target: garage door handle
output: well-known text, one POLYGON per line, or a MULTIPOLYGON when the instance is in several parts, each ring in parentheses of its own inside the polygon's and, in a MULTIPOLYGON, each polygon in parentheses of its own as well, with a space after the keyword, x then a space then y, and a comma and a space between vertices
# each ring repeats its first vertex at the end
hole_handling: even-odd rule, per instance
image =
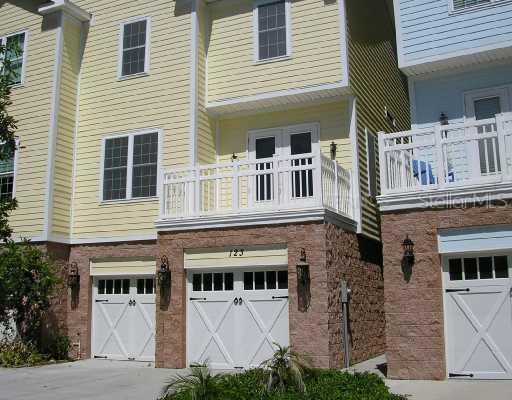
POLYGON ((197 300, 201 300, 206 301, 206 298, 202 298, 190 297, 189 300, 192 301, 197 300))
POLYGON ((97 303, 101 303, 110 301, 107 299, 98 299, 94 301, 97 303))
POLYGON ((290 297, 288 296, 272 296, 272 299, 287 299, 290 297))
POLYGON ((461 292, 470 292, 470 289, 468 288, 464 288, 466 289, 445 289, 446 293, 461 292))

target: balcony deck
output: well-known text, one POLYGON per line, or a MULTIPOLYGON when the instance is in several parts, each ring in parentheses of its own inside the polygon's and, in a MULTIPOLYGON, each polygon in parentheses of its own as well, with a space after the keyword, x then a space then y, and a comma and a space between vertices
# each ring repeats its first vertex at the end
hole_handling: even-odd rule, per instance
POLYGON ((432 128, 387 134, 379 133, 379 151, 381 194, 378 199, 381 210, 407 208, 426 207, 436 205, 457 204, 470 201, 474 202, 512 198, 512 113, 502 113, 493 118, 484 120, 475 120, 459 124, 437 125, 432 128))
POLYGON ((230 163, 202 165, 163 172, 162 185, 160 195, 160 218, 156 224, 158 229, 169 230, 193 229, 230 226, 298 222, 332 218, 353 229, 357 226, 354 217, 353 187, 351 172, 321 154, 302 154, 287 156, 276 156, 272 158, 253 160, 235 160, 230 163))

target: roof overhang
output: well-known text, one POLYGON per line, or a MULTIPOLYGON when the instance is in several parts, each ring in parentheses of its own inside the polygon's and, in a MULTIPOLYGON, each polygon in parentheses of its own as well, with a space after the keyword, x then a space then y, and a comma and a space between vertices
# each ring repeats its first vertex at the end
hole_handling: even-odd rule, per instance
POLYGON ((45 15, 51 14, 60 11, 62 11, 74 17, 80 21, 85 22, 90 21, 91 17, 91 14, 81 8, 68 0, 54 0, 54 1, 41 5, 38 10, 40 14, 45 15))

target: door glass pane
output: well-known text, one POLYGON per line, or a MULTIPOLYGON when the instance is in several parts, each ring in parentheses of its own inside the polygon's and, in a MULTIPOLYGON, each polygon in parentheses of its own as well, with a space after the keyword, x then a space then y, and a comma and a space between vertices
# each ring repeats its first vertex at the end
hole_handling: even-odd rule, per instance
POLYGON ((255 289, 258 290, 264 290, 265 288, 265 273, 263 272, 255 272, 255 289))
POLYGON ((464 262, 465 280, 471 280, 478 279, 477 266, 477 262, 476 258, 466 258, 465 257, 464 262))
MULTIPOLYGON (((256 201, 265 201, 272 200, 273 182, 273 177, 272 173, 258 175, 256 178, 256 201)), ((275 137, 267 137, 265 138, 260 138, 256 139, 256 159, 269 158, 274 156, 276 149, 276 141, 275 137)), ((264 162, 256 165, 256 171, 271 171, 273 167, 273 162, 264 162)))
POLYGON ((253 290, 253 273, 251 272, 244 272, 244 290, 253 290))
POLYGON ((278 288, 281 289, 288 289, 288 272, 286 271, 279 271, 278 274, 278 288))
MULTIPOLYGON (((313 195, 313 182, 312 178, 313 172, 311 169, 305 169, 292 172, 292 192, 294 197, 307 197, 313 195)), ((308 154, 312 152, 311 133, 307 131, 306 133, 294 134, 290 135, 290 151, 292 155, 308 154)), ((312 158, 305 158, 303 159, 295 159, 291 161, 292 167, 301 167, 312 164, 312 158)))
POLYGON ((212 289, 212 281, 213 277, 211 273, 207 273, 209 274, 203 274, 203 291, 211 291, 212 289))
POLYGON ((121 280, 117 279, 114 282, 114 294, 121 294, 121 280))
POLYGON ((98 283, 98 294, 105 294, 105 280, 99 280, 98 283))
POLYGON ((229 291, 233 290, 233 281, 234 281, 233 277, 233 273, 226 273, 224 274, 225 284, 225 290, 229 291))
POLYGON ((494 118, 496 114, 501 113, 500 98, 498 97, 493 97, 489 98, 481 99, 474 101, 475 114, 475 118, 478 120, 485 119, 494 118))
POLYGON ((130 290, 130 279, 123 279, 123 288, 122 293, 125 294, 129 294, 130 290))
POLYGON ((223 274, 221 273, 215 273, 214 276, 214 290, 217 291, 222 291, 223 289, 223 274))
POLYGON ((145 282, 145 286, 146 292, 144 293, 149 294, 153 294, 154 290, 154 279, 146 279, 145 282))
POLYGON ((266 272, 266 279, 267 289, 275 289, 276 287, 276 272, 274 271, 270 271, 266 272))
POLYGON ((498 278, 508 278, 509 276, 508 267, 507 256, 496 256, 495 258, 494 256, 495 270, 495 277, 498 278))
POLYGON ((137 279, 137 294, 144 294, 145 285, 144 280, 145 279, 137 279))
POLYGON ((113 280, 109 280, 111 279, 107 280, 106 281, 106 294, 113 294, 113 280))
POLYGON ((462 280, 462 260, 460 259, 450 259, 449 262, 449 270, 450 280, 453 281, 458 280, 462 280))
POLYGON ((493 278, 492 267, 492 257, 480 257, 479 260, 479 265, 480 279, 491 279, 493 278))
POLYGON ((201 291, 202 285, 201 286, 202 280, 202 275, 200 274, 193 274, 193 291, 201 291))

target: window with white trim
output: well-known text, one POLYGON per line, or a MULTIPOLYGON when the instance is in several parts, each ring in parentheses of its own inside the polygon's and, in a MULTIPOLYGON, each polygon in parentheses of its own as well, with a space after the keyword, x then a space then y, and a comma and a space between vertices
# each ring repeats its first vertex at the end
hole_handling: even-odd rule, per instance
POLYGON ((453 9, 455 10, 459 10, 471 7, 482 4, 490 3, 496 0, 453 0, 453 9))
POLYGON ((290 48, 289 39, 290 35, 289 28, 289 0, 280 0, 276 1, 265 1, 256 3, 255 12, 255 19, 257 32, 256 37, 257 44, 256 48, 258 60, 265 60, 287 56, 290 54, 290 48))
POLYGON ((121 30, 121 38, 122 42, 121 57, 120 63, 121 63, 120 73, 121 77, 124 77, 148 72, 149 66, 149 20, 147 18, 123 24, 121 30))
POLYGON ((104 201, 154 197, 157 193, 158 160, 159 132, 154 132, 134 134, 104 139, 103 167, 102 198, 104 201))
POLYGON ((5 54, 2 56, 10 61, 11 69, 10 79, 12 85, 18 85, 23 83, 24 75, 23 77, 26 46, 26 33, 24 32, 14 34, 0 37, 0 44, 6 48, 5 54))
POLYGON ((14 185, 14 153, 12 156, 4 160, 0 161, 0 200, 5 201, 13 199, 14 185))

